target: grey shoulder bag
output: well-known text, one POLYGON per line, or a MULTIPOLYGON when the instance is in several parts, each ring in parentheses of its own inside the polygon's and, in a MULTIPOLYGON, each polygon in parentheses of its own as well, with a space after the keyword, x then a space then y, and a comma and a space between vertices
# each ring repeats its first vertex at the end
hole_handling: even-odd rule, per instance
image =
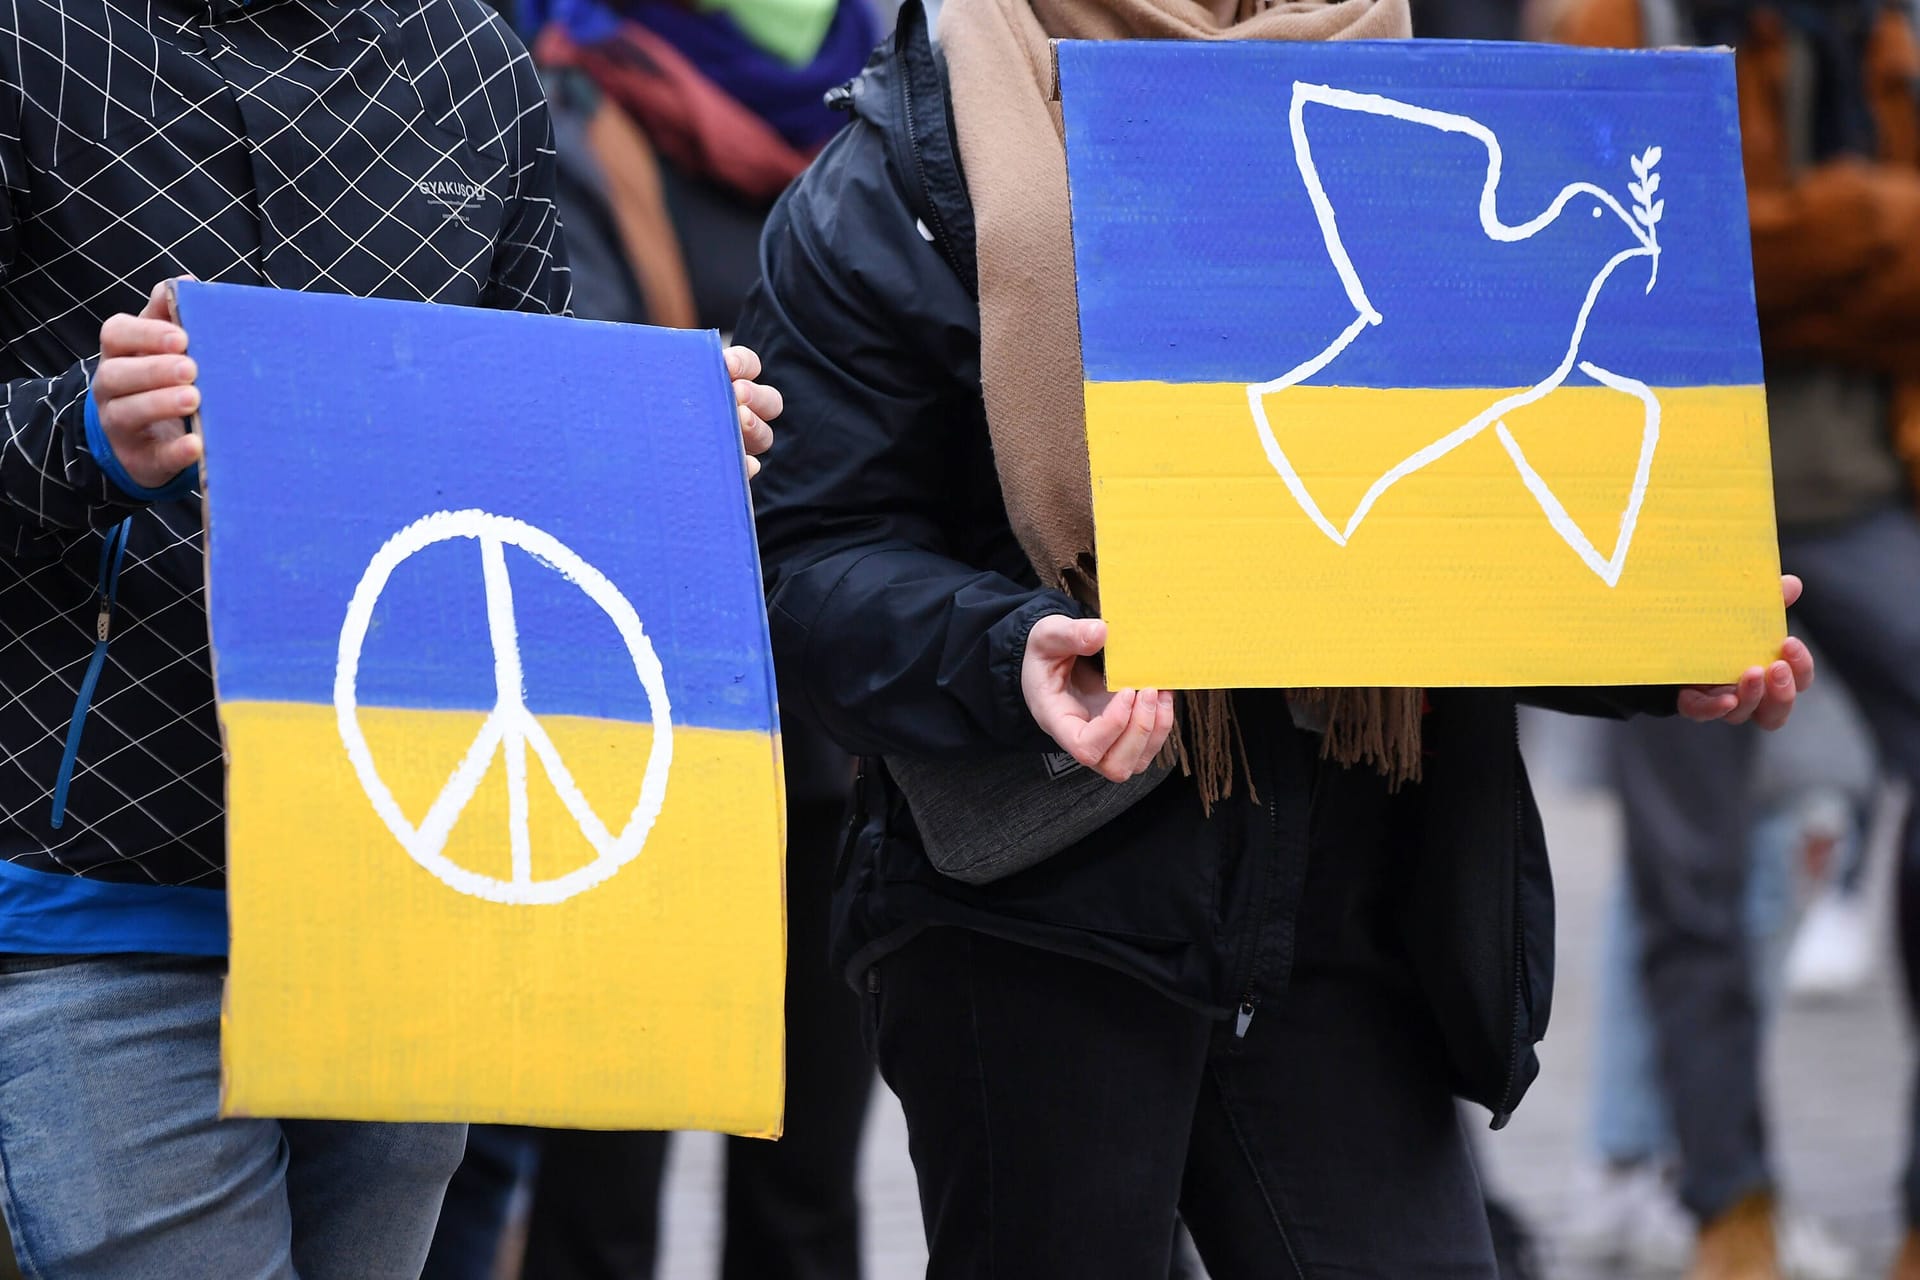
POLYGON ((960 761, 899 756, 884 756, 886 768, 907 801, 931 864, 943 874, 969 884, 986 884, 1035 866, 1105 826, 1154 790, 1172 771, 1158 764, 1124 782, 1114 783, 1062 752, 1043 754, 1015 754, 960 761))

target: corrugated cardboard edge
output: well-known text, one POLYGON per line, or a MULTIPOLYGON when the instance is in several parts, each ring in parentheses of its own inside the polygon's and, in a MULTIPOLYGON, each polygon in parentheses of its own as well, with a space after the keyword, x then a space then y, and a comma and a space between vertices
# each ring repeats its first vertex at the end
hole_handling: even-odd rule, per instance
MULTIPOLYGON (((775 789, 775 820, 779 847, 776 853, 780 902, 782 975, 780 988, 784 994, 787 968, 792 963, 787 953, 790 932, 787 875, 787 803, 777 678, 771 659, 771 631, 763 592, 759 623, 765 667, 764 676, 768 699, 768 717, 775 789)), ((787 1063, 790 1046, 783 1016, 780 1051, 780 1094, 776 1111, 768 1127, 736 1132, 734 1136, 776 1140, 783 1136, 788 1077, 787 1063)), ((756 577, 764 583, 750 481, 744 457, 737 473, 740 478, 739 500, 744 504, 756 577)), ((716 330, 709 330, 714 352, 718 354, 724 404, 732 407, 735 403, 731 373, 725 360, 725 338, 716 330)), ((729 433, 737 431, 737 420, 729 414, 729 433)))
MULTIPOLYGON (((188 430, 201 436, 200 491, 202 506, 202 568, 203 590, 211 596, 210 552, 212 507, 209 498, 208 467, 203 426, 204 401, 187 420, 188 430)), ((226 722, 219 696, 218 655, 212 631, 212 612, 209 601, 206 617, 209 669, 215 689, 216 722, 222 758, 222 813, 227 813, 231 759, 226 722)), ((220 1080, 217 1116, 223 1119, 252 1118, 246 1113, 233 1108, 230 1101, 232 1086, 229 1061, 224 1050, 230 1018, 231 977, 223 977, 220 1017, 221 1037, 220 1080)), ((180 285, 189 285, 189 295, 199 282, 188 276, 167 281, 163 289, 170 320, 183 328, 180 285)), ((233 864, 230 847, 225 850, 226 890, 230 904, 233 879, 233 864)), ((231 961, 233 934, 229 909, 228 957, 231 961)), ((192 335, 188 330, 188 351, 192 349, 192 335)))

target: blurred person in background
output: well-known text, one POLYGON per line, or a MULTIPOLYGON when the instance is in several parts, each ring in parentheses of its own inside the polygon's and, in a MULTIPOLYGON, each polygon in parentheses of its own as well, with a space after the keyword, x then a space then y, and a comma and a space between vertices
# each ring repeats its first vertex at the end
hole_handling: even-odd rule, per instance
POLYGON ((1522 14, 1521 0, 1409 0, 1415 38, 1490 40, 1513 40, 1519 37, 1522 14))
MULTIPOLYGON (((883 15, 866 0, 739 0, 698 5, 657 0, 521 0, 500 6, 535 51, 554 123, 561 219, 574 268, 573 312, 584 319, 728 330, 757 274, 759 234, 773 200, 844 121, 822 98, 857 73, 879 36, 883 15)), ((722 1276, 733 1280, 856 1280, 860 1273, 857 1159, 874 1072, 859 1043, 858 1002, 827 966, 830 882, 853 763, 801 715, 801 704, 783 689, 781 700, 787 805, 787 1092, 785 1134, 779 1141, 727 1140, 722 1276)), ((522 1273, 533 1280, 585 1277, 645 1280, 656 1272, 668 1134, 531 1130, 482 1125, 450 1187, 425 1280, 486 1280, 513 1264, 510 1226, 519 1205, 527 1205, 522 1273)))
POLYGON ((1861 994, 1876 971, 1885 935, 1883 910, 1888 898, 1882 827, 1900 821, 1908 798, 1885 778, 1873 749, 1870 731, 1840 682, 1834 681, 1835 699, 1819 702, 1821 731, 1795 739, 1821 751, 1817 766, 1812 749, 1800 755, 1802 786, 1790 786, 1757 838, 1796 844, 1812 887, 1783 959, 1780 985, 1785 998, 1805 1004, 1841 1000, 1861 994))
MULTIPOLYGON (((1579 1261, 1656 1273, 1679 1273, 1694 1253, 1694 1226, 1680 1202, 1673 1181, 1676 1147, 1670 1108, 1655 1053, 1653 1023, 1645 991, 1639 914, 1624 866, 1608 897, 1599 968, 1589 1144, 1595 1164, 1578 1180, 1562 1244, 1579 1261)), ((1855 853, 1863 847, 1864 812, 1879 790, 1877 767, 1864 727, 1839 681, 1827 679, 1803 694, 1792 725, 1762 745, 1754 791, 1765 801, 1746 846, 1750 860, 1743 910, 1749 961, 1763 1032, 1782 995, 1797 880, 1813 885, 1817 904, 1830 883, 1848 874, 1862 881, 1855 853)), ((1781 1269, 1794 1280, 1850 1280, 1859 1260, 1814 1219, 1783 1214, 1780 1233, 1781 1269)), ((1858 935, 1842 943, 1868 955, 1874 932, 1866 918, 1850 921, 1858 935)), ((1845 909, 1863 917, 1850 900, 1866 896, 1855 888, 1845 909)))
MULTIPOLYGON (((1736 68, 1783 559, 1806 577, 1810 589, 1794 616, 1852 688, 1877 691, 1861 703, 1887 770, 1912 784, 1920 770, 1920 524, 1911 505, 1920 441, 1920 68, 1911 11, 1899 2, 1848 0, 1811 4, 1749 0, 1549 0, 1528 22, 1551 39, 1616 48, 1719 43, 1737 48, 1736 68)), ((1701 1280, 1764 1280, 1779 1274, 1778 1233, 1760 1087, 1760 1016, 1743 916, 1755 743, 1747 736, 1643 721, 1622 731, 1615 758, 1627 811, 1629 869, 1641 928, 1645 988, 1680 1159, 1681 1197, 1700 1225, 1692 1273, 1701 1280)), ((1899 848, 1903 947, 1911 995, 1920 971, 1920 825, 1910 817, 1899 848)), ((1904 1196, 1909 1226, 1920 1227, 1920 1164, 1910 1164, 1904 1196)), ((1920 1279, 1920 1235, 1910 1233, 1896 1270, 1903 1280, 1920 1279)))

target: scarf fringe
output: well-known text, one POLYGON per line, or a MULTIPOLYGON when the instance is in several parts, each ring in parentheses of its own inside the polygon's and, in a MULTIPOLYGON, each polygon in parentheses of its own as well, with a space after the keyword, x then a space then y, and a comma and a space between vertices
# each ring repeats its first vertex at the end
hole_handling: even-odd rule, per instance
POLYGON ((1216 804, 1233 796, 1236 767, 1246 779, 1249 798, 1256 806, 1260 802, 1231 694, 1224 691, 1191 691, 1178 694, 1179 712, 1174 729, 1156 762, 1168 768, 1178 767, 1184 776, 1195 777, 1205 813, 1210 816, 1216 804))
POLYGON ((1390 790, 1397 791, 1402 784, 1419 781, 1422 773, 1422 719, 1424 692, 1416 689, 1346 688, 1304 690, 1291 695, 1323 709, 1327 725, 1322 744, 1322 755, 1344 765, 1371 764, 1388 780, 1390 790))

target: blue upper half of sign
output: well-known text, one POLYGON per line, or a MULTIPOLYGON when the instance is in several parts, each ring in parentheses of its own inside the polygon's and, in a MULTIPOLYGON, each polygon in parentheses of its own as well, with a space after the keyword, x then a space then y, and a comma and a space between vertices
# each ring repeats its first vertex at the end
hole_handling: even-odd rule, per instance
POLYGON ((1546 379, 1570 356, 1653 386, 1758 385, 1761 373, 1732 59, 1725 51, 1627 52, 1468 42, 1229 43, 1061 42, 1057 53, 1066 130, 1084 362, 1089 381, 1266 382, 1299 370, 1301 384, 1399 388, 1532 386, 1546 379), (1368 308, 1379 318, 1321 364, 1320 360, 1368 308))
POLYGON ((775 699, 757 554, 732 395, 716 335, 491 311, 183 283, 180 307, 200 369, 209 511, 209 604, 222 698, 332 704, 351 602, 384 545, 435 512, 471 512, 396 544, 359 646, 354 698, 362 706, 486 711, 499 703, 495 635, 509 618, 530 710, 644 722, 654 719, 633 649, 618 623, 637 621, 661 668, 674 723, 772 732, 775 699), (491 540, 508 590, 487 590, 491 540))

